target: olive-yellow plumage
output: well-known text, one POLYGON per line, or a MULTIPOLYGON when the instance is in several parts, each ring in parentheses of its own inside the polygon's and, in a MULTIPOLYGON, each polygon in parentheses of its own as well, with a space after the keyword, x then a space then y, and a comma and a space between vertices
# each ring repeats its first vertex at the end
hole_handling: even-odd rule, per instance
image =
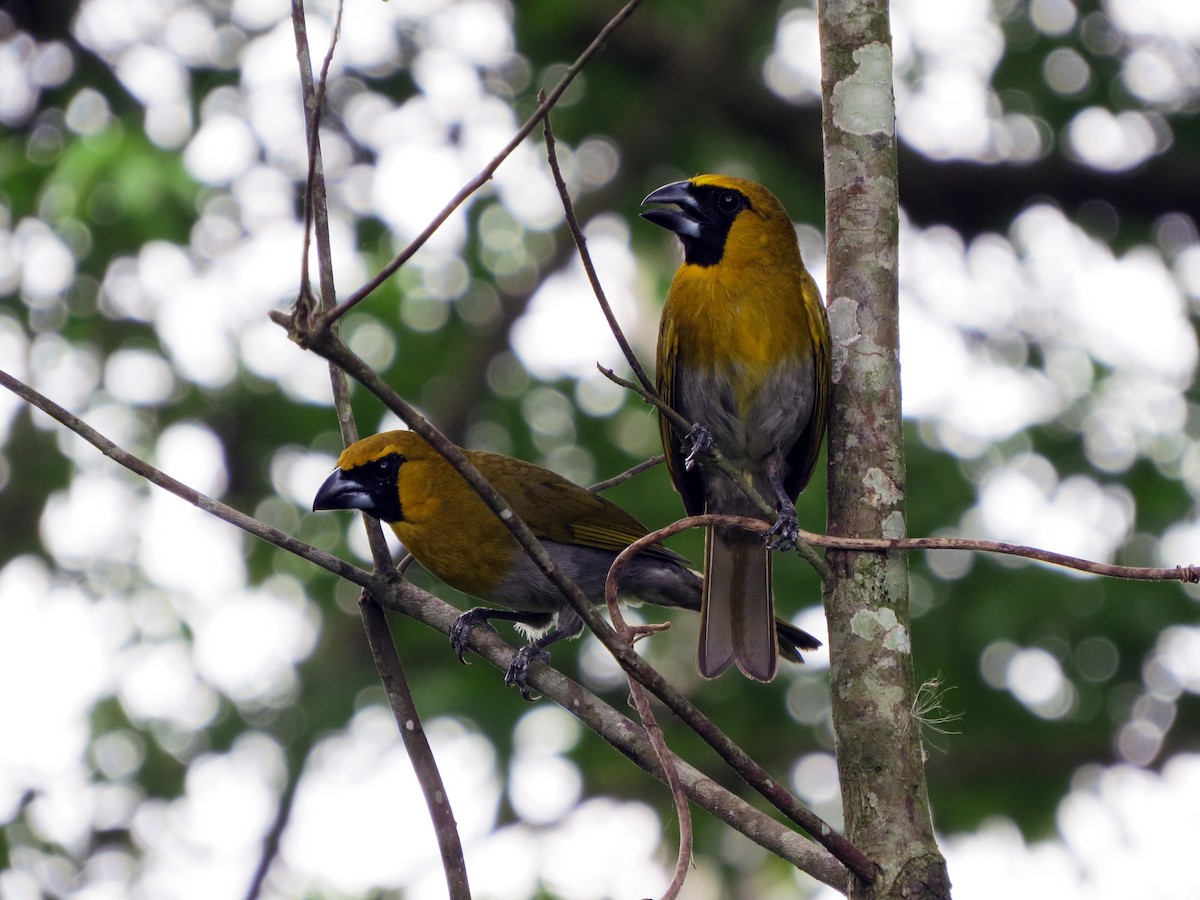
MULTIPOLYGON (((674 204, 678 209, 654 208, 641 215, 679 235, 685 259, 673 278, 662 314, 657 353, 657 384, 664 401, 694 424, 691 449, 662 416, 659 421, 670 474, 689 514, 708 512, 758 517, 759 511, 731 481, 713 469, 691 464, 710 440, 764 497, 777 503, 779 518, 772 532, 783 545, 794 542, 797 528, 794 501, 812 477, 823 438, 829 397, 830 349, 828 322, 817 286, 803 265, 793 225, 781 203, 761 184, 731 176, 703 175, 654 190, 644 202, 674 204)), ((776 643, 769 548, 761 538, 740 529, 712 529, 707 536, 698 668, 705 677, 714 677, 733 664, 751 678, 769 682, 776 673, 776 643)))
MULTIPOLYGON (((524 668, 552 642, 579 635, 584 624, 550 580, 532 562, 506 528, 458 472, 421 437, 410 431, 390 431, 361 440, 344 449, 336 468, 317 493, 313 509, 359 509, 386 522, 415 560, 446 584, 503 609, 478 608, 462 616, 450 633, 460 657, 465 651, 470 625, 493 618, 510 619, 538 638, 518 658, 507 680, 524 688, 524 668)), ((624 509, 546 469, 505 455, 463 450, 465 456, 495 488, 544 545, 557 567, 577 583, 592 603, 602 603, 605 578, 616 555, 648 530, 624 509)), ((700 606, 700 579, 683 557, 656 543, 637 555, 623 571, 617 590, 624 600, 697 610, 700 606)), ((782 654, 800 662, 797 647, 808 649, 818 645, 809 634, 781 621, 782 654)))

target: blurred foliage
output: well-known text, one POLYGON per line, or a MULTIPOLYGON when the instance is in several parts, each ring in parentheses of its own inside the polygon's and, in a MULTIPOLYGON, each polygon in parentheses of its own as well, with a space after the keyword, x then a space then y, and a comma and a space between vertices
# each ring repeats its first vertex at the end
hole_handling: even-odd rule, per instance
MULTIPOLYGON (((914 555, 914 652, 919 676, 941 681, 950 734, 929 733, 931 791, 939 829, 968 830, 999 812, 1035 836, 1052 831, 1056 804, 1081 765, 1118 761, 1117 737, 1143 687, 1143 670, 1164 627, 1196 621, 1194 597, 1177 586, 1085 579, 1009 560, 976 558, 952 575, 914 555), (1048 650, 1078 694, 1067 714, 1044 719, 983 676, 981 658, 1002 641, 1048 650), (1097 636, 1115 648, 1116 665, 1100 679, 1079 670, 1080 648, 1097 636)), ((665 180, 735 162, 775 189, 798 222, 823 225, 819 104, 787 102, 765 88, 759 75, 784 5, 675 0, 644 5, 592 63, 554 116, 555 131, 567 147, 604 135, 621 153, 614 175, 576 198, 582 216, 610 209, 625 217, 655 296, 661 296, 675 262, 662 237, 636 220, 639 198, 665 180)), ((94 53, 64 37, 76 65, 70 78, 45 88, 29 115, 0 132, 0 205, 6 230, 33 216, 46 222, 74 253, 76 278, 58 297, 31 299, 11 281, 0 316, 33 343, 55 335, 90 354, 99 370, 117 348, 147 347, 170 359, 153 321, 112 314, 99 300, 112 266, 155 241, 188 247, 198 220, 211 203, 237 204, 227 186, 194 182, 177 148, 163 148, 146 136, 142 107, 94 53), (112 114, 102 132, 81 135, 64 124, 67 106, 84 89, 100 91, 112 114)), ((901 199, 913 223, 947 225, 965 237, 1007 231, 1015 215, 1034 201, 1054 203, 1081 222, 1102 207, 1102 236, 1116 251, 1157 242, 1155 226, 1169 213, 1200 209, 1194 152, 1200 137, 1195 95, 1154 113, 1171 134, 1161 150, 1133 169, 1106 173, 1072 156, 1063 132, 1081 108, 1143 109, 1148 105, 1121 87, 1122 56, 1133 38, 1092 10, 1059 36, 1035 28, 1024 3, 997 3, 1006 46, 990 85, 1003 109, 1035 115, 1050 132, 1044 152, 1021 163, 933 158, 903 147, 901 199), (1042 74, 1048 54, 1069 47, 1090 67, 1089 87, 1075 95, 1053 91, 1042 74), (1083 34, 1103 26, 1115 40, 1098 43, 1083 34)), ((543 381, 522 371, 507 341, 538 283, 571 260, 570 240, 560 228, 549 234, 525 231, 529 260, 516 278, 497 277, 475 239, 462 252, 471 287, 450 306, 441 327, 415 329, 403 310, 420 296, 420 275, 402 272, 344 322, 345 333, 381 324, 396 340, 382 375, 460 442, 503 435, 504 451, 544 462, 575 458, 599 480, 654 453, 652 415, 635 397, 613 414, 595 417, 577 408, 574 379, 543 381), (526 404, 533 391, 553 391, 573 410, 567 434, 548 441, 532 427, 526 404)), ((153 722, 132 721, 114 697, 92 710, 92 735, 134 731, 147 751, 137 779, 146 797, 179 796, 189 760, 203 749, 225 749, 250 726, 276 735, 294 771, 317 740, 343 726, 362 704, 382 702, 354 607, 354 592, 263 544, 246 542, 247 569, 256 584, 277 571, 296 575, 322 615, 319 642, 298 670, 298 688, 277 705, 242 705, 225 697, 207 732, 181 744, 165 741, 153 722)), ((226 502, 252 512, 275 498, 274 457, 283 445, 336 451, 336 428, 330 408, 287 395, 272 379, 242 367, 233 380, 214 388, 178 376, 167 400, 132 409, 145 445, 171 424, 198 419, 214 431, 225 451, 226 502)), ((1143 457, 1124 472, 1098 474, 1089 463, 1077 427, 1057 420, 1032 428, 970 461, 941 449, 912 423, 907 438, 910 534, 952 532, 975 503, 983 467, 1025 451, 1044 455, 1062 478, 1075 472, 1124 486, 1136 501, 1136 539, 1195 515, 1195 499, 1177 476, 1143 457)), ((703 684, 691 669, 696 623, 678 620, 646 653, 766 767, 787 779, 798 756, 833 748, 826 710, 801 722, 788 714, 802 686, 825 683, 822 670, 809 670, 761 687, 730 677, 703 684)), ((526 708, 490 668, 458 666, 442 636, 395 619, 393 631, 425 716, 451 715, 483 731, 508 761, 514 723, 526 708)), ((13 419, 5 441, 3 557, 38 551, 38 522, 47 499, 72 477, 51 430, 22 414, 13 419)), ((523 0, 512 8, 515 45, 527 77, 512 76, 511 101, 519 117, 610 16, 614 6, 523 0)), ((669 802, 657 786, 588 733, 572 752, 589 793, 648 799, 670 822, 669 802)), ((348 129, 338 97, 375 90, 398 102, 420 90, 404 65, 381 71, 346 71, 332 88, 327 128, 346 142, 350 158, 369 165, 376 154, 348 129)), ((664 525, 682 512, 663 471, 653 469, 611 493, 649 525, 664 525)), ((792 615, 819 602, 818 580, 791 557, 775 565, 781 613, 792 615)), ((368 213, 353 219, 355 247, 371 271, 395 250, 383 219, 368 213)), ((1196 697, 1184 694, 1153 765, 1171 751, 1200 746, 1196 697)), ((296 506, 286 514, 300 536, 347 556, 345 530, 296 506)), ((200 110, 208 93, 236 83, 228 68, 191 63, 192 109, 200 110)), ((696 740, 667 721, 668 741, 737 791, 696 740)), ((801 524, 816 528, 822 520, 823 474, 799 503, 801 524)), ((721 859, 721 827, 700 817, 699 852, 721 859)), ((584 681, 579 645, 554 648, 554 663, 584 681)), ((372 431, 382 416, 373 399, 355 392, 360 428, 372 431)), ((1120 560, 1153 565, 1144 543, 1132 538, 1120 560)), ((470 604, 414 569, 412 579, 461 606, 470 604)), ((210 3, 203 14, 232 29, 226 3, 210 3)), ((497 199, 487 192, 469 212, 474 227, 497 199)), ((699 535, 674 542, 694 559, 701 558, 699 535)), ((4 19, 5 40, 15 41, 19 23, 4 19)), ((300 175, 287 167, 299 209, 300 175)), ((623 709, 624 687, 604 692, 623 709)), ((1186 434, 1194 437, 1198 418, 1192 406, 1186 434)))

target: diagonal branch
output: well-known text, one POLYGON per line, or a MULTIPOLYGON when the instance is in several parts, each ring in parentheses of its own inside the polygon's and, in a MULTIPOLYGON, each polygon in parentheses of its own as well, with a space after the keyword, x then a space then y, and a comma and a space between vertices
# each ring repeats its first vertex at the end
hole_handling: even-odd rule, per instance
MULTIPOLYGON (((441 454, 462 476, 501 521, 543 573, 556 585, 571 607, 623 667, 672 710, 691 729, 714 749, 744 778, 771 785, 763 795, 802 828, 812 823, 812 813, 708 718, 692 702, 635 652, 631 644, 620 638, 577 587, 552 562, 539 540, 457 448, 341 341, 326 331, 314 334, 304 343, 314 352, 342 367, 349 376, 360 382, 441 454)), ((812 835, 866 882, 874 878, 875 865, 840 835, 812 835)), ((294 329, 295 322, 280 314, 275 320, 294 329)), ((530 672, 540 667, 535 663, 530 672)))
MULTIPOLYGON (((216 517, 365 588, 387 609, 400 612, 447 635, 459 613, 456 609, 398 577, 396 572, 367 572, 238 511, 174 479, 120 447, 56 403, 0 369, 0 384, 93 445, 104 455, 148 481, 216 517)), ((745 802, 680 760, 675 761, 685 792, 693 802, 760 845, 835 889, 844 891, 847 871, 833 856, 745 802)), ((528 679, 536 689, 582 721, 641 768, 660 779, 666 778, 643 730, 593 694, 548 666, 532 667, 528 679)), ((516 652, 495 633, 476 630, 471 639, 472 650, 502 672, 508 669, 516 652)))
POLYGON ((638 464, 619 474, 603 480, 588 487, 589 491, 599 493, 619 485, 637 475, 662 463, 665 458, 661 453, 638 464))
MULTIPOLYGON (((471 895, 462 844, 446 789, 428 740, 383 612, 365 588, 360 598, 360 615, 370 650, 433 825, 449 895, 454 900, 469 900, 471 895)), ((309 161, 305 199, 305 233, 301 288, 296 307, 296 315, 310 320, 311 300, 307 274, 309 223, 315 223, 323 311, 330 309, 336 297, 326 195, 321 156, 319 124, 329 71, 341 27, 343 3, 338 1, 335 25, 319 78, 314 86, 302 0, 293 0, 292 17, 306 116, 309 161)), ((345 372, 330 365, 330 378, 341 435, 347 446, 358 438, 345 372)), ((377 573, 390 573, 395 571, 378 521, 362 516, 377 573)), ((330 328, 336 336, 336 322, 330 328)))
MULTIPOLYGON (((654 392, 654 387, 624 334, 608 301, 587 248, 587 243, 575 213, 573 204, 558 163, 555 140, 551 127, 550 118, 548 114, 543 119, 543 131, 549 165, 563 206, 567 225, 578 250, 586 275, 602 311, 617 342, 629 365, 646 392, 654 392)), ((546 101, 543 93, 540 100, 546 101)))
POLYGON ((325 323, 334 322, 373 292, 413 256, 441 226, 469 197, 490 180, 501 164, 533 130, 555 104, 587 63, 606 42, 612 33, 634 12, 642 0, 631 0, 603 27, 592 42, 566 71, 562 77, 536 109, 505 146, 479 173, 467 182, 420 233, 370 280, 325 315, 325 323))
POLYGON ((0 385, 59 422, 93 446, 105 456, 147 481, 179 497, 194 506, 255 536, 286 550, 360 586, 371 588, 385 584, 374 574, 357 567, 239 511, 181 482, 120 447, 63 407, 5 371, 0 370, 0 385))
MULTIPOLYGON (((863 880, 869 882, 875 877, 875 865, 828 824, 779 785, 778 781, 739 747, 721 735, 711 735, 700 734, 748 784, 843 862, 863 880)), ((642 550, 677 533, 695 527, 740 526, 766 534, 770 527, 768 523, 748 517, 708 514, 685 518, 645 535, 632 543, 618 555, 610 568, 605 585, 605 598, 611 613, 617 607, 617 586, 622 569, 642 550)))

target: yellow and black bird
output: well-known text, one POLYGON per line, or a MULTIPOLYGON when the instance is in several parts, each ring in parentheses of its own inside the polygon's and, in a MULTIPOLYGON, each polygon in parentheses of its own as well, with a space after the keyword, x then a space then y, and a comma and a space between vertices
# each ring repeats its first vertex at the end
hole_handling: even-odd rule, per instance
MULTIPOLYGON (((360 440, 343 450, 336 468, 316 493, 313 509, 359 509, 389 524, 404 547, 424 568, 452 587, 501 608, 475 608, 457 619, 451 630, 451 642, 461 659, 467 648, 470 626, 493 619, 513 620, 533 641, 520 652, 505 680, 518 685, 527 699, 526 670, 535 658, 546 658, 545 646, 581 634, 583 621, 461 475, 421 437, 411 431, 391 431, 360 440)), ((465 455, 539 538, 557 566, 577 584, 592 603, 602 603, 605 578, 616 555, 648 530, 626 510, 550 471, 524 461, 492 453, 463 450, 465 455)), ((656 543, 637 555, 623 571, 618 591, 623 600, 699 610, 701 579, 682 556, 656 543)), ((810 649, 820 645, 812 636, 782 620, 778 624, 781 654, 801 663, 798 648, 810 649)))
MULTIPOLYGON (((777 197, 754 181, 721 175, 702 175, 653 190, 642 203, 672 204, 641 212, 645 219, 678 235, 685 256, 671 283, 662 314, 657 349, 657 387, 664 401, 696 427, 683 438, 660 415, 660 428, 670 474, 689 514, 716 513, 758 517, 760 512, 734 483, 711 467, 693 465, 714 444, 766 499, 777 503, 778 519, 771 532, 777 547, 794 546, 798 528, 794 500, 811 479, 825 431, 831 370, 829 326, 818 288, 802 262, 794 226, 777 197)), ((703 677, 716 677, 733 663, 750 678, 769 682, 776 674, 777 660, 769 544, 757 535, 738 528, 709 529, 706 541, 698 667, 703 677)))

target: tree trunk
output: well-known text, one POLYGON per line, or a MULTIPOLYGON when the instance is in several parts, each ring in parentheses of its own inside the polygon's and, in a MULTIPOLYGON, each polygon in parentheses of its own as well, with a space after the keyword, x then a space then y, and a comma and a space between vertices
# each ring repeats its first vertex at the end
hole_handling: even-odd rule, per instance
MULTIPOLYGON (((823 0, 820 4, 828 257, 827 299, 833 339, 833 385, 829 432, 829 531, 836 535, 890 538, 905 536, 905 476, 899 376, 897 295, 898 191, 890 29, 887 0, 823 0)), ((847 837, 882 868, 874 884, 852 883, 851 898, 949 897, 948 871, 935 841, 929 807, 919 723, 914 714, 915 685, 909 626, 907 560, 903 553, 829 552, 834 578, 824 597, 830 637, 832 707, 847 837)))

